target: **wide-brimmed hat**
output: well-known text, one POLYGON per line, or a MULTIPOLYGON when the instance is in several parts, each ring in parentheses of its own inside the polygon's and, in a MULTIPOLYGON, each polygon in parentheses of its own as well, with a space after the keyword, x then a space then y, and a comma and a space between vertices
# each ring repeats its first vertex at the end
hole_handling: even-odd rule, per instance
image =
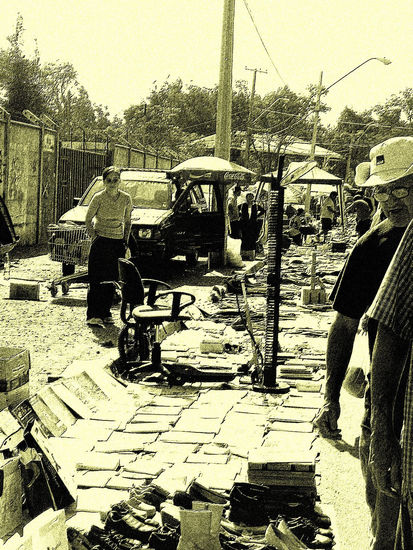
POLYGON ((382 185, 390 183, 413 173, 413 137, 404 136, 406 137, 399 137, 391 138, 373 147, 370 152, 370 174, 364 183, 359 183, 362 187, 382 185))

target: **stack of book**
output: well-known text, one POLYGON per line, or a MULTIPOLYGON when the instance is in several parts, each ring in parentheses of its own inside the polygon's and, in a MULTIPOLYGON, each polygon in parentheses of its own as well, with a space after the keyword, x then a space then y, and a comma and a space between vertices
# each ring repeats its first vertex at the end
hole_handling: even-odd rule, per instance
POLYGON ((298 363, 293 364, 282 364, 278 366, 278 373, 281 378, 286 379, 306 379, 311 380, 313 377, 313 370, 311 367, 301 364, 296 364, 298 363))
POLYGON ((293 449, 281 450, 269 447, 262 447, 255 449, 251 449, 248 458, 248 482, 253 483, 283 488, 301 492, 307 492, 311 494, 316 492, 315 478, 316 474, 316 462, 317 452, 310 450, 303 452, 300 448, 299 452, 293 449))

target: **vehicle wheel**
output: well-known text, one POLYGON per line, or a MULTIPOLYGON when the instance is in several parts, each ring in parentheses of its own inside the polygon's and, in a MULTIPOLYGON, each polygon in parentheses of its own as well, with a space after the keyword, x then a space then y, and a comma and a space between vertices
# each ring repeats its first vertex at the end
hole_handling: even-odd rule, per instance
POLYGON ((68 276, 74 274, 75 270, 75 266, 74 264, 70 264, 63 262, 62 265, 62 275, 64 276, 68 276))
POLYGON ((121 362, 126 369, 129 363, 142 361, 148 359, 149 355, 149 344, 146 333, 145 333, 139 328, 129 326, 125 325, 121 330, 118 339, 118 349, 121 362))
POLYGON ((188 266, 196 266, 198 262, 199 257, 199 253, 198 250, 194 250, 186 254, 186 262, 188 266))
POLYGON ((52 297, 55 297, 57 294, 58 290, 56 285, 52 284, 51 285, 49 288, 50 292, 52 297))
POLYGON ((69 283, 65 282, 64 282, 61 284, 62 288, 62 293, 63 295, 67 295, 69 291, 69 283))

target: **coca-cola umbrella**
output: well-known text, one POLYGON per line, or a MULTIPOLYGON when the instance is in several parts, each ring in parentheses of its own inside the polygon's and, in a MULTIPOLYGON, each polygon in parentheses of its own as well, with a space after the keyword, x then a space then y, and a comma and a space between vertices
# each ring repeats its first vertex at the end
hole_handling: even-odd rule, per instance
POLYGON ((218 181, 229 184, 238 183, 249 183, 252 177, 255 173, 247 168, 230 161, 218 157, 206 156, 201 156, 188 159, 179 164, 167 172, 172 176, 180 174, 186 179, 201 179, 205 181, 218 181))

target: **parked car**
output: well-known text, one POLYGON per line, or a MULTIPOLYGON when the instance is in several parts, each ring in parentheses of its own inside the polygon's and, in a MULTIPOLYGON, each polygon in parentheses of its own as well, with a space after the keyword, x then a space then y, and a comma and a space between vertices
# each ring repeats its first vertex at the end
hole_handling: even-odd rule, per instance
MULTIPOLYGON (((132 237, 129 244, 133 256, 150 257, 159 261, 164 261, 178 255, 184 255, 189 264, 195 264, 199 256, 223 248, 224 234, 224 212, 222 196, 217 182, 189 181, 183 185, 169 177, 167 171, 151 169, 136 169, 126 168, 120 170, 121 187, 131 195, 134 207, 132 213, 132 237)), ((94 194, 103 188, 103 179, 99 176, 94 178, 76 206, 60 217, 58 224, 84 224, 87 208, 94 194)))

